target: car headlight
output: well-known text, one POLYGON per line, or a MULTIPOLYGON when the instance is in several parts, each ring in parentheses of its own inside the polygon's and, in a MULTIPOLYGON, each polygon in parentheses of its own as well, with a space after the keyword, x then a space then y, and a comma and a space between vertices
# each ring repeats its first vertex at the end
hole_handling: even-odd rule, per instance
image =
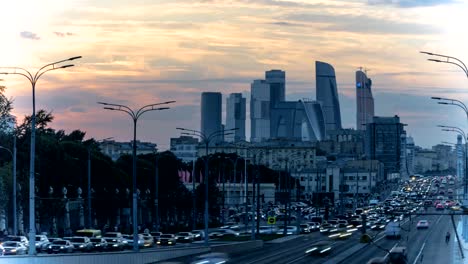
POLYGON ((61 245, 60 249, 64 249, 63 245, 62 247, 61 245))
POLYGON ((79 245, 80 248, 83 248, 85 246, 83 245, 79 245))
POLYGON ((168 241, 168 244, 172 244, 172 242, 170 241, 168 241))

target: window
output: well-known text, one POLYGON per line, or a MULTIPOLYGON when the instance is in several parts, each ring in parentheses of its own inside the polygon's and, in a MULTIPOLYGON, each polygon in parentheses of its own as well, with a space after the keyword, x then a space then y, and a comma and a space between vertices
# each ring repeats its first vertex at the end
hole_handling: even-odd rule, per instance
POLYGON ((365 181, 367 180, 367 176, 362 176, 362 180, 365 181))

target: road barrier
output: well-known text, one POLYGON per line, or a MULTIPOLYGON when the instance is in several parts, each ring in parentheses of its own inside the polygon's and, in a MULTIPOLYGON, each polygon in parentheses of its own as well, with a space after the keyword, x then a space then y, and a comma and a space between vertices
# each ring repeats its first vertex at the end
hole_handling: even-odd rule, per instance
POLYGON ((27 256, 0 256, 0 264, 64 264, 62 263, 71 264, 126 264, 130 263, 135 264, 142 264, 153 263, 157 261, 161 261, 175 258, 210 252, 210 248, 204 247, 194 247, 174 248, 168 247, 167 249, 149 250, 141 251, 137 253, 133 252, 92 253, 82 254, 39 255, 33 257, 27 256))

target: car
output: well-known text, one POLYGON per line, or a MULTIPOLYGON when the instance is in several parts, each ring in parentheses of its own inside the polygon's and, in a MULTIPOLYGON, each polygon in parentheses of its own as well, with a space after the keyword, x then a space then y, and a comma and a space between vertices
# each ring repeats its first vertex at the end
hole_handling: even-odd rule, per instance
POLYGON ((205 232, 202 230, 192 230, 191 233, 193 234, 194 238, 195 241, 199 241, 203 240, 205 236, 205 232))
POLYGON ((300 224, 300 233, 302 234, 306 234, 310 233, 310 226, 307 224, 300 224))
MULTIPOLYGON (((123 247, 126 248, 133 248, 133 234, 128 234, 130 235, 124 234, 122 235, 122 239, 123 247)), ((144 238, 142 234, 138 234, 138 247, 143 249, 145 242, 144 238)), ((110 245, 109 247, 111 247, 110 245)))
POLYGON ((37 252, 41 252, 44 245, 49 243, 47 236, 43 235, 36 235, 35 238, 36 242, 35 243, 36 250, 37 252))
POLYGON ((331 229, 335 228, 330 224, 326 223, 324 224, 322 224, 320 228, 320 232, 321 234, 325 234, 330 233, 331 229))
POLYGON ((393 263, 398 264, 408 263, 407 254, 407 249, 406 247, 398 246, 400 247, 395 247, 391 249, 388 256, 389 260, 389 263, 393 263))
POLYGON ((192 233, 188 232, 179 232, 178 234, 177 232, 176 238, 177 242, 185 243, 189 243, 193 242, 193 238, 194 238, 192 233))
POLYGON ((22 243, 24 246, 29 247, 29 242, 27 237, 25 236, 8 236, 6 240, 7 241, 13 241, 22 243))
POLYGON ((216 229, 209 233, 209 237, 213 239, 223 237, 235 237, 240 235, 240 233, 230 229, 216 229))
POLYGON ((163 234, 157 242, 157 245, 175 245, 177 241, 176 242, 176 238, 174 234, 163 234))
POLYGON ((28 249, 23 243, 15 241, 7 241, 3 243, 2 246, 4 250, 4 255, 23 255, 27 253, 28 249))
POLYGON ((48 247, 53 241, 57 240, 61 240, 61 238, 53 237, 52 238, 48 238, 48 242, 43 244, 42 245, 40 251, 41 252, 47 252, 48 248, 48 247))
POLYGON ((54 253, 71 253, 74 251, 74 247, 72 243, 68 240, 55 240, 49 245, 47 250, 49 254, 54 253))
POLYGON ((88 252, 92 250, 93 248, 93 244, 88 237, 80 237, 76 236, 78 237, 72 237, 70 240, 70 241, 73 245, 76 251, 88 252))
POLYGON ((259 231, 260 234, 275 234, 279 231, 278 227, 277 227, 273 225, 269 225, 267 226, 260 226, 259 231))
POLYGON ((151 247, 155 244, 154 239, 151 235, 147 234, 141 234, 141 235, 143 239, 143 247, 151 247))
POLYGON ((106 240, 102 238, 90 238, 91 244, 92 242, 93 248, 91 248, 95 251, 103 251, 107 250, 108 246, 108 244, 106 240))
MULTIPOLYGON (((293 235, 298 234, 298 230, 297 226, 287 226, 286 229, 286 234, 289 235, 293 235)), ((281 235, 284 234, 284 226, 282 226, 278 227, 278 229, 277 234, 281 235)))
POLYGON ((310 246, 305 252, 306 255, 323 255, 328 254, 332 251, 333 247, 333 243, 329 241, 318 241, 310 246))
POLYGON ((418 230, 419 229, 425 229, 429 228, 429 224, 428 220, 419 220, 416 226, 418 230))
POLYGON ((154 241, 157 241, 162 234, 162 232, 150 232, 150 235, 153 236, 154 241))
POLYGON ((309 228, 309 229, 311 232, 318 231, 320 228, 320 224, 315 222, 308 222, 309 228))
MULTIPOLYGON (((124 250, 125 246, 126 248, 126 244, 124 241, 123 237, 104 237, 104 238, 106 241, 108 246, 107 249, 112 250, 124 250)), ((132 241, 130 244, 134 243, 133 242, 133 239, 132 241)))
POLYGON ((435 210, 444 210, 445 208, 443 204, 442 203, 438 203, 435 208, 437 209, 435 210))
POLYGON ((195 257, 191 263, 192 264, 215 264, 226 263, 229 259, 227 254, 225 253, 218 253, 212 252, 214 253, 210 253, 201 255, 195 257))

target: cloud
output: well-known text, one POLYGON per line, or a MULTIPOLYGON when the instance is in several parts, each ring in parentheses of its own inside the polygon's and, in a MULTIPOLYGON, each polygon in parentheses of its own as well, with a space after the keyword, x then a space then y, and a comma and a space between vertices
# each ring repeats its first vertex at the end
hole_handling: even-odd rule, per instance
POLYGON ((26 31, 22 31, 24 32, 20 32, 20 36, 23 38, 35 40, 40 40, 40 37, 36 34, 32 32, 26 31))
POLYGON ((53 32, 56 36, 61 37, 72 36, 76 34, 69 32, 68 32, 53 32))
POLYGON ((360 33, 383 34, 388 34, 419 35, 440 33, 438 29, 431 25, 416 23, 408 23, 375 18, 362 15, 339 15, 341 16, 334 15, 299 13, 295 13, 286 16, 284 19, 291 21, 309 23, 321 24, 325 23, 328 25, 320 26, 323 31, 338 31, 360 33))
POLYGON ((368 4, 371 5, 391 5, 403 8, 423 7, 450 4, 456 3, 458 1, 452 0, 368 0, 368 4))

